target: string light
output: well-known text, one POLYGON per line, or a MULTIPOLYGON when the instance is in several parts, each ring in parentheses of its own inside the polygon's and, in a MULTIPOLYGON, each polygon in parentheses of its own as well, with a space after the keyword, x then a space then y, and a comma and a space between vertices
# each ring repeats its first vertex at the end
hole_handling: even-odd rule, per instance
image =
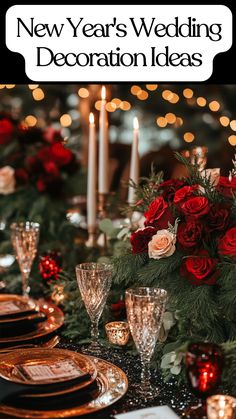
POLYGON ((230 128, 234 131, 236 131, 236 120, 231 120, 230 123, 230 128))
POLYGON ((113 102, 107 102, 106 106, 106 110, 109 112, 113 112, 115 111, 117 107, 115 103, 113 102))
POLYGON ((72 121, 72 119, 70 115, 68 114, 63 114, 60 118, 60 123, 62 127, 69 127, 71 125, 72 121))
POLYGON ((196 101, 198 105, 198 106, 202 107, 206 106, 207 101, 206 100, 204 97, 198 97, 196 101))
POLYGON ((156 120, 157 125, 162 128, 166 127, 167 123, 167 121, 165 117, 158 117, 156 120))
POLYGON ((4 89, 5 87, 5 85, 4 84, 0 84, 0 89, 4 89))
POLYGON ((164 90, 162 93, 162 95, 163 99, 168 100, 169 100, 174 96, 173 93, 169 90, 164 90))
POLYGON ((123 101, 119 104, 121 105, 119 106, 121 110, 126 111, 130 110, 131 106, 131 104, 127 101, 123 101))
POLYGON ((41 88, 37 88, 33 90, 32 93, 34 100, 39 101, 43 100, 45 96, 43 90, 41 88))
POLYGON ((37 123, 37 119, 36 117, 32 115, 28 115, 25 119, 25 123, 26 123, 28 127, 34 127, 37 123))
POLYGON ((219 102, 214 100, 215 101, 211 101, 209 104, 209 108, 212 112, 216 112, 220 109, 220 105, 219 102))
POLYGON ((112 101, 116 106, 116 108, 119 108, 121 103, 121 99, 117 98, 113 98, 115 99, 112 99, 112 101))
POLYGON ((28 86, 30 90, 33 90, 39 87, 39 85, 37 84, 29 84, 28 86))
POLYGON ((174 124, 176 121, 176 115, 172 113, 167 113, 165 116, 165 118, 169 124, 174 124))
POLYGON ((194 93, 193 90, 189 88, 185 88, 183 91, 183 96, 188 99, 191 99, 192 98, 194 93))
POLYGON ((96 110, 100 111, 101 109, 101 103, 102 101, 101 100, 97 100, 95 103, 95 106, 96 110))
POLYGON ((169 100, 170 103, 175 104, 179 101, 179 95, 175 93, 172 93, 171 98, 169 100))
POLYGON ((89 96, 89 90, 85 88, 80 88, 78 91, 78 93, 79 97, 84 98, 90 97, 89 96))
POLYGON ((229 145, 236 146, 236 135, 230 135, 228 138, 228 142, 231 144, 229 145))
POLYGON ((183 124, 183 119, 181 117, 177 117, 176 122, 177 126, 182 126, 183 124))
POLYGON ((221 125, 225 127, 227 127, 229 124, 230 123, 230 119, 226 116, 221 116, 219 119, 221 125))
POLYGON ((146 86, 147 90, 151 91, 155 91, 158 87, 158 84, 146 84, 146 86))
POLYGON ((185 142, 192 143, 190 142, 194 141, 195 137, 193 133, 189 132, 186 132, 183 137, 185 142))
POLYGON ((137 96, 139 100, 145 100, 147 99, 149 95, 147 91, 143 90, 142 90, 138 92, 137 96))
POLYGON ((15 86, 15 84, 7 84, 6 87, 8 89, 13 89, 15 86))
POLYGON ((130 90, 132 91, 130 92, 134 95, 136 95, 142 90, 140 86, 136 85, 133 85, 130 90))

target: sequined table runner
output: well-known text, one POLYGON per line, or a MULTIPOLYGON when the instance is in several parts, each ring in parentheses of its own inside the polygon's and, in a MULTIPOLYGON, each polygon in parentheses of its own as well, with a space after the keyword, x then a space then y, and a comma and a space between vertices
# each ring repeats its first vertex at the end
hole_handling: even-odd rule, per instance
MULTIPOLYGON (((129 383, 129 389, 125 396, 119 401, 112 406, 98 413, 91 415, 86 415, 86 418, 109 419, 114 419, 114 414, 122 413, 147 407, 163 405, 167 405, 170 407, 181 417, 187 406, 194 403, 194 396, 183 386, 178 385, 176 379, 172 379, 172 382, 164 383, 158 371, 152 371, 152 383, 160 389, 159 394, 154 399, 147 402, 141 400, 139 396, 135 396, 135 384, 140 383, 140 376, 141 368, 139 358, 128 354, 121 350, 114 348, 104 348, 100 357, 115 364, 124 370, 128 377, 129 383)), ((83 346, 82 348, 78 345, 63 342, 59 346, 62 348, 83 352, 83 346)))

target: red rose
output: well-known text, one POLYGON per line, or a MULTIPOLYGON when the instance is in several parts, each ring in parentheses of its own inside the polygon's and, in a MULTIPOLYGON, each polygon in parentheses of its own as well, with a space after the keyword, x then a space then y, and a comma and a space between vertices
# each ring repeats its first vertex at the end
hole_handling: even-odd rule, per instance
POLYGON ((177 240, 180 245, 182 249, 187 250, 194 249, 195 247, 199 247, 200 244, 201 246, 203 228, 202 224, 190 219, 185 223, 183 223, 179 224, 177 232, 177 240))
POLYGON ((14 126, 10 120, 6 118, 2 118, 4 119, 0 119, 0 145, 3 145, 9 142, 12 138, 12 137, 14 130, 14 126))
POLYGON ((219 182, 217 186, 217 190, 223 195, 228 198, 232 198, 232 194, 236 192, 236 177, 233 177, 231 181, 230 181, 228 177, 226 177, 220 176, 219 182))
POLYGON ((162 196, 160 196, 155 199, 149 206, 148 211, 144 213, 145 219, 146 217, 145 226, 152 226, 157 228, 158 229, 163 229, 168 227, 168 222, 173 223, 174 219, 172 214, 169 208, 167 203, 164 200, 162 196))
POLYGON ((50 147, 46 147, 48 146, 41 148, 38 152, 36 156, 36 160, 37 158, 43 163, 54 159, 51 156, 50 147))
POLYGON ((197 185, 194 185, 190 186, 185 186, 178 190, 176 192, 174 196, 174 203, 176 204, 180 204, 187 199, 194 196, 194 193, 198 190, 199 186, 197 185))
POLYGON ((55 161, 48 161, 43 164, 43 165, 45 172, 53 177, 55 177, 55 178, 59 176, 59 172, 58 168, 54 162, 55 161))
POLYGON ((56 130, 51 126, 50 126, 46 128, 43 134, 43 138, 46 142, 50 143, 57 142, 62 140, 62 136, 61 135, 60 130, 56 130))
POLYGON ((156 229, 152 227, 146 227, 146 228, 138 230, 132 233, 130 240, 132 247, 132 253, 136 254, 139 253, 143 253, 148 251, 148 244, 152 237, 156 232, 156 229))
POLYGON ((25 163, 29 171, 36 172, 40 170, 41 168, 41 163, 37 157, 35 156, 29 156, 27 157, 26 158, 26 163, 25 163))
POLYGON ((188 200, 181 204, 181 209, 183 213, 186 217, 190 217, 197 218, 202 216, 206 214, 210 211, 210 207, 209 202, 207 198, 202 196, 197 196, 193 197, 188 199, 188 200))
POLYGON ((219 275, 219 271, 217 269, 218 260, 211 258, 207 251, 202 250, 198 256, 191 256, 183 259, 183 262, 181 268, 181 274, 189 280, 192 284, 196 285, 200 285, 204 284, 211 285, 215 284, 217 279, 219 275))
POLYGON ((43 177, 40 177, 37 182, 36 185, 37 188, 39 192, 43 192, 46 191, 47 187, 47 186, 43 177))
POLYGON ((70 163, 73 157, 73 155, 71 151, 67 148, 65 148, 63 144, 60 142, 56 142, 50 147, 50 151, 52 159, 60 166, 64 166, 70 163))
POLYGON ((232 227, 234 228, 229 229, 221 239, 220 239, 218 248, 219 254, 220 254, 224 256, 229 256, 235 258, 236 258, 236 227, 232 227))
POLYGON ((169 201, 173 201, 173 197, 174 197, 176 191, 184 186, 185 182, 179 179, 172 179, 165 181, 159 185, 158 189, 162 190, 163 191, 162 194, 163 198, 169 201))
POLYGON ((213 206, 210 210, 210 211, 207 218, 207 228, 209 232, 214 231, 220 231, 225 230, 226 226, 228 225, 229 219, 229 210, 226 208, 217 207, 213 206))
POLYGON ((25 184, 26 183, 29 181, 29 176, 27 171, 23 168, 18 168, 16 169, 15 170, 15 176, 17 183, 21 184, 25 184))

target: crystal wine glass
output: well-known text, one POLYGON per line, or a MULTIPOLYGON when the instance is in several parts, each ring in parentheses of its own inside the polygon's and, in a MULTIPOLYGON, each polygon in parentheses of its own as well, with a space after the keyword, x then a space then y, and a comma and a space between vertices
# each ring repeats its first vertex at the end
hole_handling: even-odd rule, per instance
POLYGON ((223 356, 220 347, 216 344, 204 342, 198 343, 191 343, 188 347, 186 355, 186 366, 187 376, 192 392, 198 397, 199 401, 197 405, 189 407, 185 413, 188 417, 199 417, 203 418, 206 417, 206 404, 204 400, 216 390, 220 383, 223 364, 223 356))
POLYGON ((88 314, 90 318, 91 322, 91 338, 92 342, 88 350, 92 352, 98 354, 100 351, 100 346, 98 342, 99 333, 98 326, 99 320, 103 311, 111 285, 112 281, 113 270, 112 265, 107 264, 103 263, 83 263, 76 266, 76 272, 77 280, 80 292, 88 314))
POLYGON ((15 223, 11 224, 11 239, 12 243, 20 269, 22 277, 22 292, 24 296, 28 296, 30 291, 28 281, 31 270, 32 264, 36 255, 37 251, 37 247, 39 236, 40 224, 28 221, 26 222, 15 223))
POLYGON ((146 399, 154 397, 157 393, 157 389, 152 386, 150 382, 150 361, 154 351, 163 319, 163 317, 167 300, 167 292, 163 289, 157 288, 141 287, 139 288, 126 290, 125 296, 128 322, 132 336, 138 351, 140 353, 142 369, 141 376, 141 385, 139 384, 136 389, 138 394, 146 399))

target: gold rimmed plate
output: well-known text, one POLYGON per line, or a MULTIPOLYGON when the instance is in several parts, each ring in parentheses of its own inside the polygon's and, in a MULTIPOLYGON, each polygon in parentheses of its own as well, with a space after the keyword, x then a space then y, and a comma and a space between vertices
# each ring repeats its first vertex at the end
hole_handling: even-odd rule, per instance
POLYGON ((12 353, 7 353, 1 357, 0 370, 0 376, 8 381, 26 386, 26 393, 22 394, 22 397, 32 398, 43 397, 49 397, 71 393, 91 385, 95 380, 97 376, 97 371, 94 362, 88 357, 79 353, 63 349, 57 349, 34 348, 32 349, 18 349, 12 353), (27 393, 27 385, 34 386, 37 393, 27 393), (43 387, 47 391, 41 391, 43 387), (63 386, 58 388, 58 384, 63 386))
POLYGON ((23 315, 27 313, 31 313, 38 310, 38 307, 36 303, 33 299, 13 294, 3 294, 1 295, 0 296, 0 321, 6 318, 15 317, 23 315))
POLYGON ((39 408, 38 409, 16 407, 5 404, 0 404, 0 413, 15 417, 37 419, 46 419, 67 418, 84 415, 98 411, 111 405, 124 396, 128 388, 128 380, 126 374, 120 368, 109 362, 93 357, 88 357, 93 361, 96 366, 97 372, 97 376, 96 381, 98 386, 98 390, 92 400, 77 405, 74 403, 72 407, 51 410, 48 408, 44 410, 39 408))
POLYGON ((64 315, 60 308, 50 303, 40 299, 37 303, 38 305, 38 310, 45 315, 45 320, 39 323, 35 324, 34 329, 26 333, 10 336, 0 337, 0 344, 10 344, 14 342, 20 342, 29 341, 49 334, 53 332, 62 326, 64 322, 64 315))
POLYGON ((25 322, 32 322, 41 321, 46 319, 46 316, 41 312, 36 311, 38 312, 27 314, 28 315, 23 315, 19 317, 12 317, 8 318, 0 319, 0 328, 4 326, 10 327, 8 326, 14 326, 18 327, 18 325, 22 324, 20 323, 25 324, 25 322))

